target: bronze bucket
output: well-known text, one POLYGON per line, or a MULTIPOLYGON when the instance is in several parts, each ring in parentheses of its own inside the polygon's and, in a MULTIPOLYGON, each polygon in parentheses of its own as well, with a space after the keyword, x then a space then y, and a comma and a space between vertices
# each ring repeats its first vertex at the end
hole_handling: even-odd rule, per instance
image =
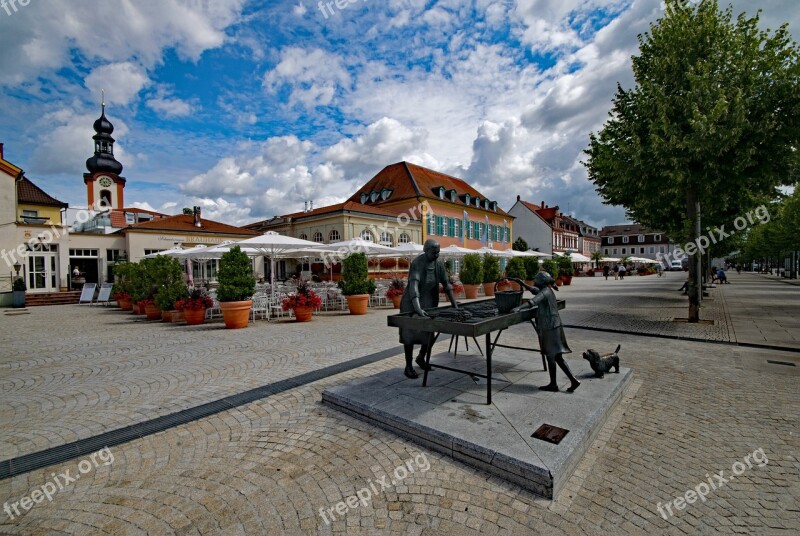
POLYGON ((506 314, 510 313, 512 309, 519 306, 521 303, 523 292, 522 290, 516 291, 498 291, 497 286, 500 281, 495 283, 495 299, 499 314, 506 314))

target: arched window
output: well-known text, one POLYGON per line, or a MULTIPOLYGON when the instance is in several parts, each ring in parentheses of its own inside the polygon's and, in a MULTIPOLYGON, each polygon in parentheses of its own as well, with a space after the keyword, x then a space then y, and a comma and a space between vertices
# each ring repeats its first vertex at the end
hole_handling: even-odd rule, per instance
POLYGON ((360 234, 360 238, 365 241, 374 242, 374 238, 372 234, 368 229, 364 229, 360 234))
POLYGON ((302 240, 308 240, 308 238, 306 234, 305 233, 301 233, 298 238, 302 240))
POLYGON ((340 234, 339 234, 338 230, 334 230, 336 229, 330 231, 329 236, 329 242, 337 242, 341 240, 340 234))
POLYGON ((322 243, 323 241, 323 236, 321 232, 315 232, 312 239, 315 242, 322 243))
POLYGON ((110 191, 105 189, 100 191, 100 196, 101 206, 106 207, 111 207, 111 201, 112 197, 110 191))
POLYGON ((391 247, 393 246, 393 238, 390 232, 382 232, 380 236, 380 239, 379 243, 386 246, 391 247))
POLYGON ((402 244, 411 242, 410 236, 407 233, 403 233, 399 236, 398 240, 398 244, 402 244))

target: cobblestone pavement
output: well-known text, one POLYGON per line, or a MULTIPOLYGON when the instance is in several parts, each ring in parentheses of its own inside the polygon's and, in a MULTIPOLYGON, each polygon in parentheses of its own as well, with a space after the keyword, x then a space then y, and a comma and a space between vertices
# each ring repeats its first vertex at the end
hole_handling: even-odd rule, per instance
MULTIPOLYGON (((799 356, 786 352, 572 329, 566 335, 576 353, 591 346, 603 352, 620 342, 622 363, 635 369, 634 382, 560 496, 551 502, 321 405, 320 392, 330 385, 394 368, 401 375, 401 357, 395 357, 112 448, 113 463, 86 470, 81 458, 0 481, 0 500, 12 505, 26 496, 40 501, 20 516, 1 515, 0 532, 6 534, 508 534, 795 533, 800 527, 800 421, 799 356), (388 475, 422 451, 431 467, 413 473, 339 515, 337 504, 388 475), (727 482, 691 504, 672 503, 722 471, 727 482), (65 470, 82 477, 47 498, 33 492, 52 482, 63 484, 65 470), (752 461, 757 448, 769 459, 762 467, 752 461), (327 525, 318 511, 327 509, 336 520, 327 525), (749 455, 752 467, 737 465, 749 455), (767 360, 798 364, 791 368, 767 360)), ((388 311, 373 311, 365 317, 334 316, 315 318, 311 324, 264 324, 238 331, 133 323, 129 317, 110 311, 57 307, 6 319, 0 343, 13 353, 0 357, 2 459, 178 409, 335 362, 396 346, 396 333, 384 325, 388 311)), ((562 294, 571 309, 590 312, 579 283, 562 294)), ((503 335, 507 344, 530 344, 530 328, 516 325, 503 335)), ((617 288, 597 297, 605 304, 619 293, 617 288)), ((641 278, 640 294, 657 292, 644 288, 648 278, 641 278)))

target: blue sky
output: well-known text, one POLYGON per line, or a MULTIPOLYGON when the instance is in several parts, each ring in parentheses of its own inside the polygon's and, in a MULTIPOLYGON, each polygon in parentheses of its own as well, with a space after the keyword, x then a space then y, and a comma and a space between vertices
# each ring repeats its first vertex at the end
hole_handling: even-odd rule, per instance
MULTIPOLYGON (((26 170, 27 175, 53 195, 75 206, 85 205, 84 162, 92 154, 91 125, 99 114, 100 88, 106 89, 107 115, 115 126, 115 154, 125 167, 126 204, 175 213, 185 206, 202 205, 205 216, 237 225, 302 209, 305 200, 320 206, 342 201, 384 166, 404 159, 464 178, 507 210, 518 196, 535 203, 544 201, 598 226, 624 222, 623 209, 602 205, 580 162, 590 131, 597 131, 604 122, 617 83, 631 86, 630 56, 636 53, 636 36, 663 14, 660 0, 342 0, 327 7, 311 1, 181 0, 31 0, 24 7, 16 0, 16 11, 0 9, 0 135, 6 158, 26 170)), ((735 13, 761 8, 764 28, 788 22, 795 37, 800 26, 800 8, 795 0, 733 1, 735 13)))

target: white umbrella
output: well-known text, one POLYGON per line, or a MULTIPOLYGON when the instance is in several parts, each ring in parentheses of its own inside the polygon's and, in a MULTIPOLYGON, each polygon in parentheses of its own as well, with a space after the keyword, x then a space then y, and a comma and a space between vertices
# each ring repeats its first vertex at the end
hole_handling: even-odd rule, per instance
POLYGON ((149 254, 144 256, 144 258, 149 259, 153 259, 161 255, 168 256, 172 256, 177 253, 185 250, 181 247, 176 247, 170 249, 154 253, 149 254))
POLYGON ((325 251, 338 253, 342 256, 351 253, 364 253, 368 255, 397 254, 395 249, 391 247, 364 240, 359 238, 322 245, 318 244, 315 246, 325 251))
POLYGON ((269 231, 263 234, 234 243, 243 249, 254 250, 270 259, 270 280, 272 297, 274 301, 275 288, 274 281, 274 269, 275 259, 291 251, 295 251, 301 248, 318 248, 323 245, 319 243, 283 235, 269 231))
POLYGON ((483 247, 473 252, 481 254, 481 255, 490 254, 503 258, 509 258, 514 256, 513 254, 508 252, 508 250, 497 250, 487 247, 483 247))
POLYGON ((618 258, 608 257, 604 257, 600 259, 599 262, 618 262, 622 259, 618 258))
POLYGON ((531 250, 523 251, 519 251, 511 249, 507 249, 506 252, 507 253, 514 257, 552 257, 552 255, 536 251, 531 250))
MULTIPOLYGON (((415 257, 423 252, 423 246, 414 242, 410 242, 401 244, 393 248, 397 256, 404 257, 415 257)), ((385 255, 388 257, 389 255, 385 255)))
POLYGON ((655 264, 660 263, 660 261, 652 259, 639 257, 631 257, 630 256, 629 261, 634 262, 636 262, 648 264, 655 264))
MULTIPOLYGON (((569 255, 572 262, 582 263, 591 262, 591 259, 588 257, 579 253, 572 252, 569 255)), ((563 256, 566 254, 563 252, 555 252, 554 250, 554 255, 563 256)))
POLYGON ((465 248, 455 245, 451 245, 440 249, 440 255, 446 257, 462 257, 468 254, 476 253, 476 250, 465 248))

